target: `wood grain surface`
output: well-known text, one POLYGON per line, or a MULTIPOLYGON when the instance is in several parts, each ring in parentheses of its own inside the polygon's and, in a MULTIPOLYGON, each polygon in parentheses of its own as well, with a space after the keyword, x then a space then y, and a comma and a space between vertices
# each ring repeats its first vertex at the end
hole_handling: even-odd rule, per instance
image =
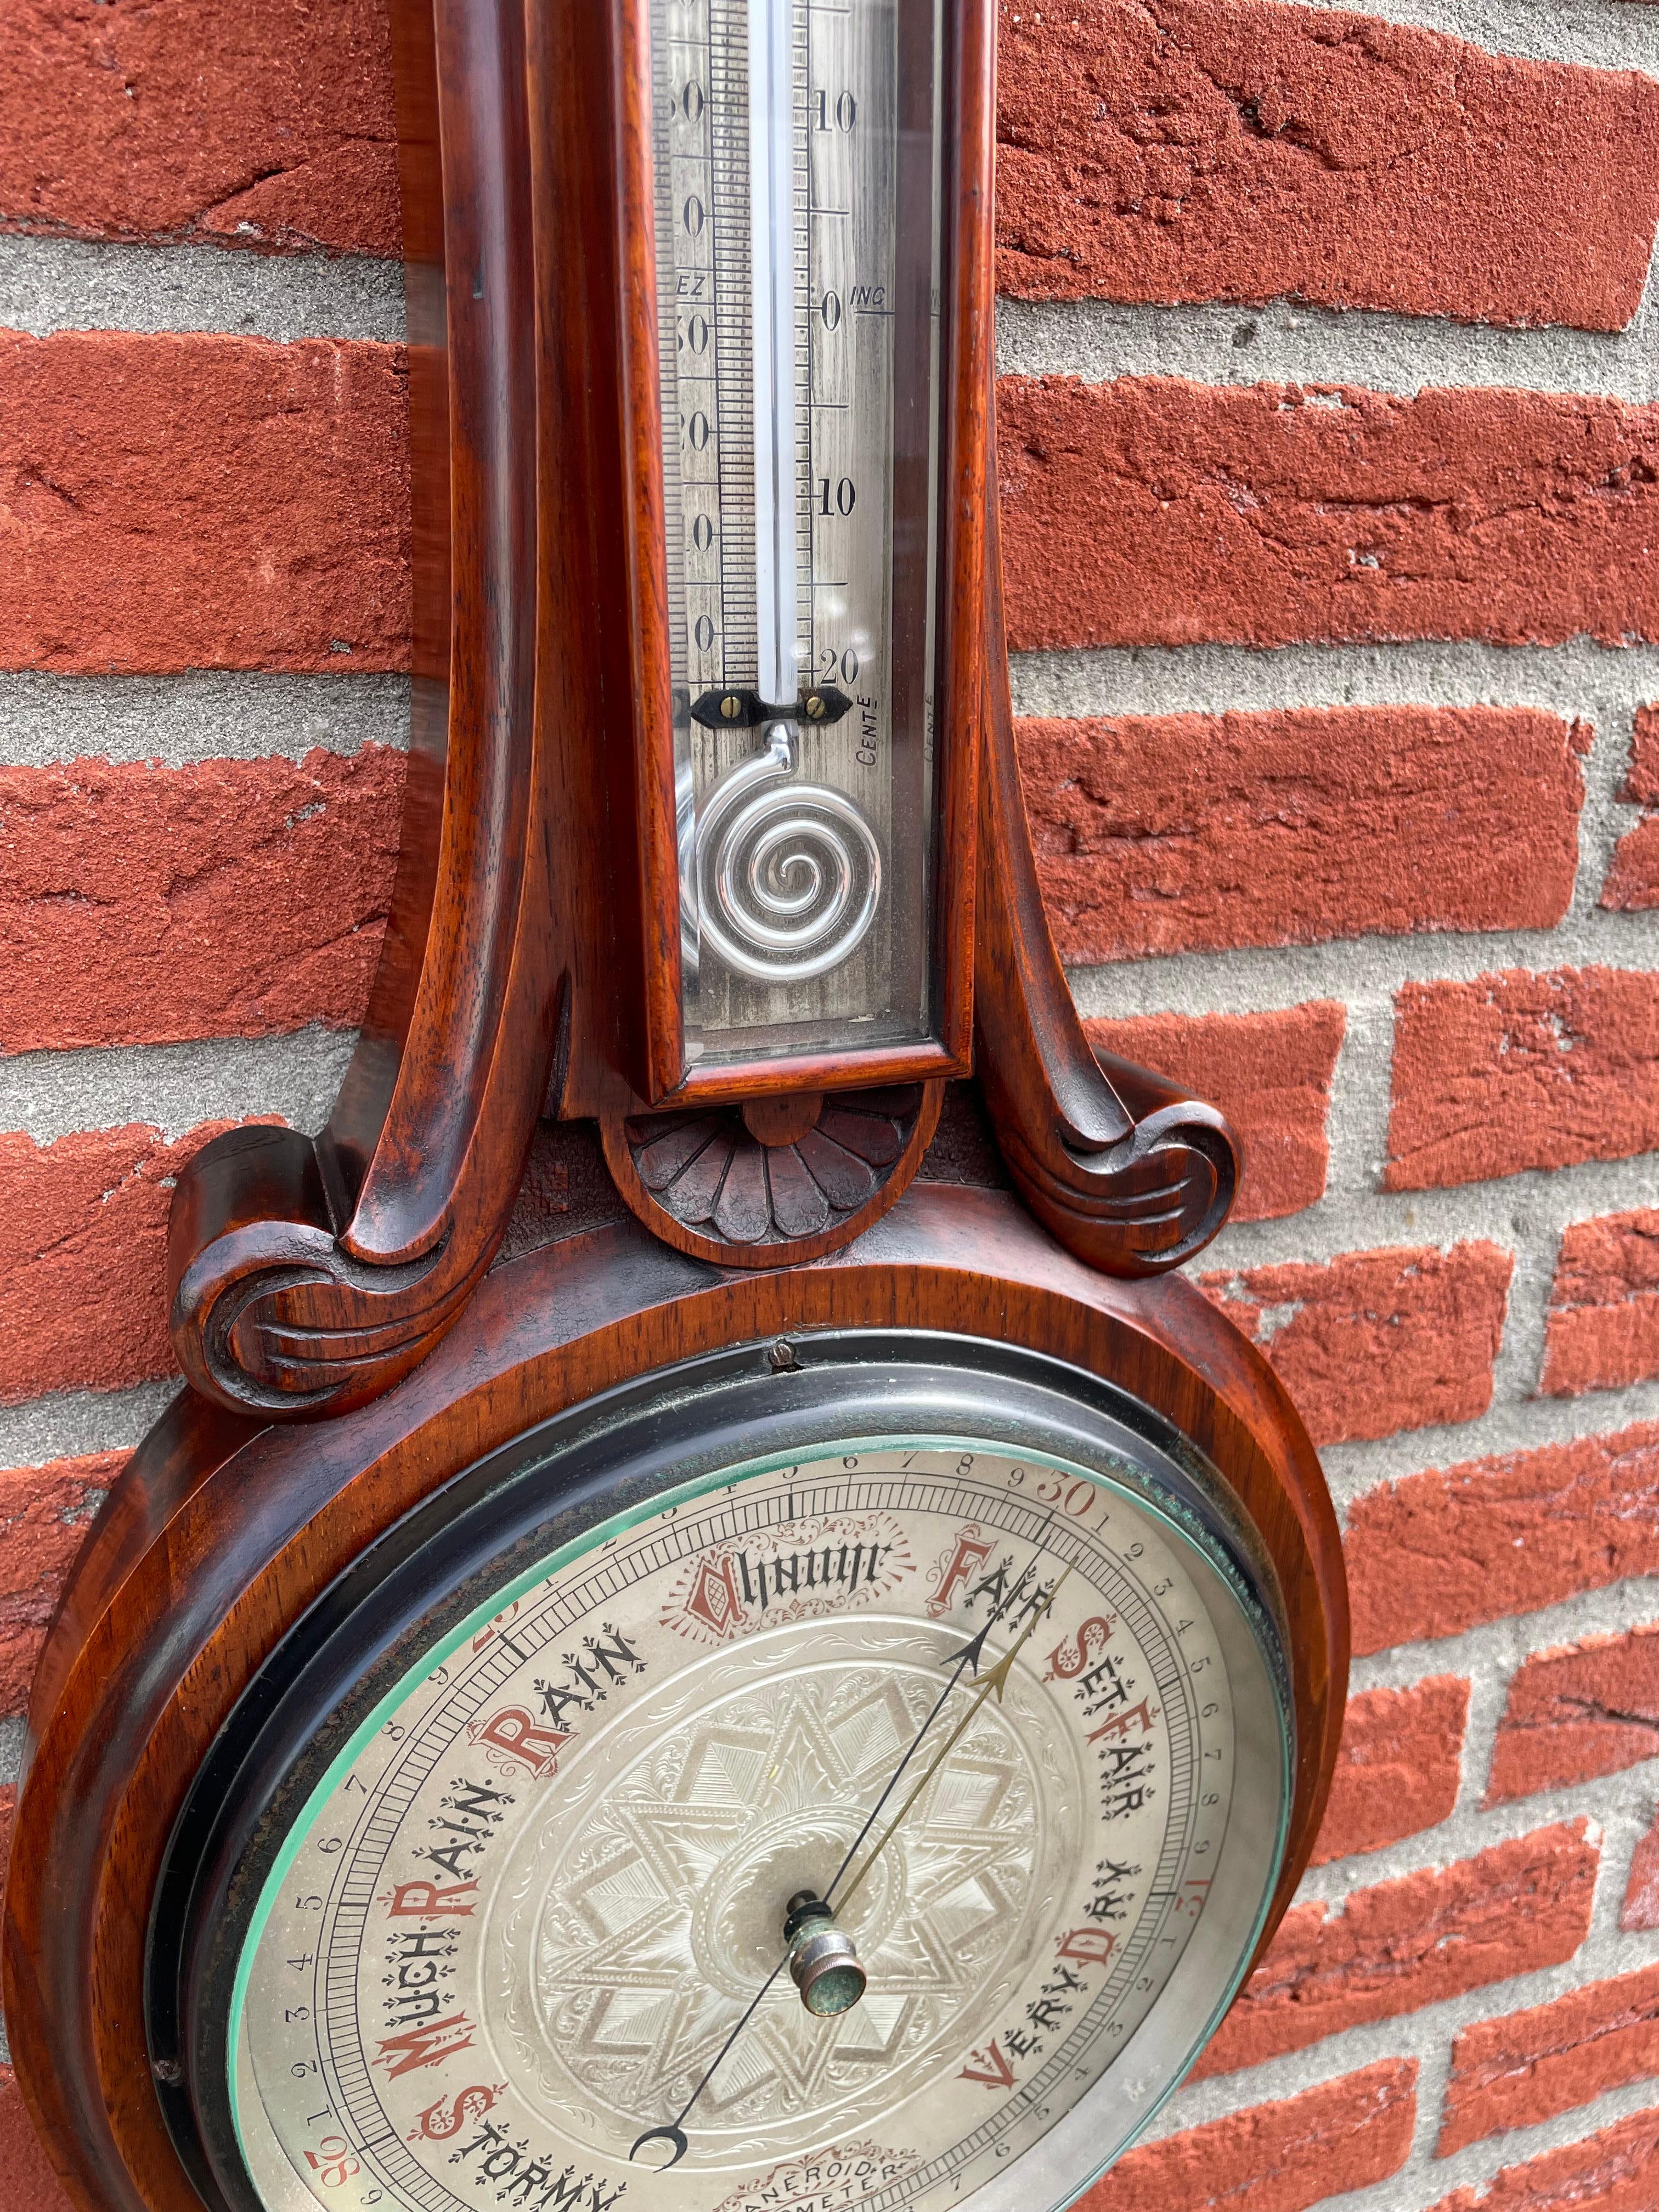
POLYGON ((1238 1148, 1223 1115, 1164 1076, 1091 1048, 1053 943, 1038 882, 1016 755, 1004 624, 1000 553, 994 486, 986 507, 989 568, 982 677, 987 696, 987 740, 983 757, 976 975, 976 1073, 1004 1158, 1029 1206, 1069 1249, 1091 1266, 1125 1278, 1162 1273, 1194 1256, 1223 1226, 1237 1193, 1238 1148))
POLYGON ((337 1412, 383 1389, 425 1355, 476 1285, 507 1223, 548 1078, 562 985, 556 955, 549 785, 536 716, 536 275, 532 257, 523 9, 509 0, 401 0, 395 10, 409 249, 416 565, 415 725, 392 915, 362 1039, 327 1127, 315 1140, 295 1133, 235 1131, 206 1146, 179 1178, 169 1245, 170 1322, 179 1362, 196 1389, 226 1408, 279 1416, 337 1412))

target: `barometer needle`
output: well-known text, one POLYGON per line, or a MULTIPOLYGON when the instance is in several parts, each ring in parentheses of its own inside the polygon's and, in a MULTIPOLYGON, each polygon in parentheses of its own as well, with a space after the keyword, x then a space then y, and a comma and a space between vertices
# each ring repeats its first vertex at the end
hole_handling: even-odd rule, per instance
POLYGON ((962 1679, 964 1668, 970 1664, 976 1674, 986 1641, 994 1627, 1015 1602, 1036 1565, 1035 1559, 1023 1571, 1006 1596, 968 1644, 952 1655, 954 1663, 939 1697, 875 1802, 823 1896, 826 1904, 833 1903, 835 1892, 917 1752, 962 1679))
POLYGON ((1012 1662, 1048 1612, 1075 1566, 1068 1565, 1011 1649, 985 1678, 969 1708, 864 1861, 841 1901, 842 1908, 850 1902, 892 1838, 992 1694, 1000 1702, 1012 1662))
MULTIPOLYGON (((986 1677, 969 1709, 861 1865, 842 1903, 849 1902, 896 1832, 994 1692, 1000 1702, 1014 1661, 1053 1606, 1076 1565, 1067 1565, 1009 1650, 986 1677)), ((891 1776, 824 1895, 826 1905, 919 1747, 960 1680, 963 1668, 971 1661, 975 1668, 990 1631, 1017 1597, 1032 1568, 1027 1566, 1006 1598, 967 1645, 956 1655, 956 1663, 943 1692, 891 1776)), ((629 2154, 632 2161, 647 2144, 659 2141, 671 2145, 672 2154, 657 2171, 665 2171, 678 2162, 690 2147, 683 2124, 791 1959, 787 1951, 751 1999, 672 2122, 646 2130, 635 2141, 629 2154)))
POLYGON ((690 2146, 682 2124, 789 1960, 787 1952, 754 1996, 672 2123, 646 2130, 634 2143, 629 2154, 630 2163, 647 2143, 659 2141, 673 2145, 672 2156, 657 2171, 665 2171, 678 2162, 690 2146))

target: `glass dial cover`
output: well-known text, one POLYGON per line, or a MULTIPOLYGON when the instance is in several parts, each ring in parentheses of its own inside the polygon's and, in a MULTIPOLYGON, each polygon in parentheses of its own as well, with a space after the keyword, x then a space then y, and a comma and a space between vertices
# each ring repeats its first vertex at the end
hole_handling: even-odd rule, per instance
POLYGON ((1282 1858, 1291 1739, 1273 1610, 1213 1486, 1125 1431, 1068 1449, 995 1421, 833 1431, 685 1472, 667 1455, 627 1502, 552 1547, 520 1540, 368 1670, 326 1741, 283 1780, 242 1875, 216 2025, 235 2202, 277 2212, 392 2205, 429 2212, 496 2203, 538 2212, 830 2212, 832 2207, 1036 2212, 1069 2204, 1146 2120, 1201 2047, 1249 1958, 1282 1858), (791 1899, 838 1892, 867 1984, 860 2001, 827 2018, 807 2010, 781 1965, 791 1899), (658 2171, 678 2119, 684 2155, 658 2171))

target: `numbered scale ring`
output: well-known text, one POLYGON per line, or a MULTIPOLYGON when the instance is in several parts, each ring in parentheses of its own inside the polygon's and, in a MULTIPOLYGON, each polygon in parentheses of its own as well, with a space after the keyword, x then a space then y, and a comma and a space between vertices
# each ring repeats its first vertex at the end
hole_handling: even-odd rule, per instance
POLYGON ((782 1374, 744 1349, 681 1367, 546 1425, 461 1476, 377 1542, 290 1633, 240 1701, 179 1818, 154 1914, 148 1975, 150 2054, 176 2143, 207 2203, 238 2212, 524 2207, 524 2212, 1046 2212, 1071 2203, 1148 2118, 1215 2027, 1254 1951, 1284 1856, 1294 1746, 1279 1607, 1255 1530, 1193 1446, 1111 1386, 1042 1358, 962 1340, 856 1333, 811 1340, 782 1374), (814 2007, 799 1955, 814 1939, 837 1963, 814 2007))

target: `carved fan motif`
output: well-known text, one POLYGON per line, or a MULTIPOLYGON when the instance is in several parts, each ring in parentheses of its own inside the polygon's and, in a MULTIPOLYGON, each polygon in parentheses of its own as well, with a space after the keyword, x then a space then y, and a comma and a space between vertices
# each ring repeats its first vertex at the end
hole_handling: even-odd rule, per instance
POLYGON ((607 1162, 630 1205, 657 1234, 684 1250, 727 1264, 767 1266, 818 1255, 851 1240, 898 1198, 937 1124, 942 1085, 931 1083, 633 1116, 603 1125, 607 1162))

